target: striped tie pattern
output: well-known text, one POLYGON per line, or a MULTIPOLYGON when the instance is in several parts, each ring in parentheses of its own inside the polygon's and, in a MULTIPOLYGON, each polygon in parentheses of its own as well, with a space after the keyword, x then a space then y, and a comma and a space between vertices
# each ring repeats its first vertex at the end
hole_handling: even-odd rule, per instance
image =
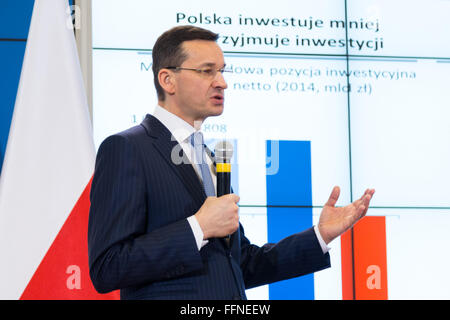
POLYGON ((197 164, 200 170, 201 176, 202 177, 204 190, 207 196, 215 196, 215 190, 210 170, 207 163, 206 158, 205 146, 203 142, 203 135, 199 130, 191 135, 190 140, 191 143, 194 148, 195 156, 197 164))

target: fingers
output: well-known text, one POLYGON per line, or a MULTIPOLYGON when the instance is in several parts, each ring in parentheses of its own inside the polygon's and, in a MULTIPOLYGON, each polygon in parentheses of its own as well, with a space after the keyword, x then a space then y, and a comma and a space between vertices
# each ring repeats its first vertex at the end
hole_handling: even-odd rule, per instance
POLYGON ((357 213, 356 220, 355 222, 361 219, 365 216, 366 211, 367 212, 366 208, 367 209, 364 205, 360 205, 362 206, 359 206, 357 211, 358 211, 357 213))
POLYGON ((358 209, 360 218, 364 217, 366 214, 368 210, 370 202, 375 191, 374 189, 367 189, 365 193, 361 198, 359 201, 358 206, 359 206, 358 209))
POLYGON ((353 207, 357 209, 355 210, 359 210, 361 206, 365 206, 364 207, 365 210, 367 208, 370 201, 370 195, 363 195, 360 199, 356 200, 352 203, 353 207))
POLYGON ((237 204, 240 201, 240 197, 238 195, 231 193, 232 194, 227 194, 220 197, 219 198, 227 199, 237 204))
POLYGON ((362 196, 357 200, 352 203, 356 206, 358 206, 361 204, 365 205, 367 210, 371 199, 372 198, 375 191, 374 189, 366 189, 366 190, 362 196))
POLYGON ((374 189, 366 189, 362 196, 357 200, 361 200, 362 201, 365 196, 369 194, 370 195, 372 195, 371 191, 374 189))
POLYGON ((361 197, 361 198, 353 202, 351 205, 354 209, 353 209, 354 214, 351 215, 353 219, 352 219, 354 224, 355 222, 359 220, 365 216, 368 210, 370 202, 375 190, 373 189, 367 189, 361 197))
POLYGON ((367 194, 363 199, 363 203, 364 209, 362 214, 361 217, 365 216, 368 210, 369 206, 372 196, 373 195, 367 194))
POLYGON ((233 233, 239 228, 239 207, 237 203, 240 199, 240 197, 234 194, 230 194, 219 197, 208 197, 200 209, 195 215, 203 232, 204 238, 205 239, 216 237, 222 237, 233 233))
POLYGON ((326 206, 330 206, 334 207, 339 197, 340 193, 340 188, 337 186, 335 186, 332 191, 328 200, 325 205, 326 206))

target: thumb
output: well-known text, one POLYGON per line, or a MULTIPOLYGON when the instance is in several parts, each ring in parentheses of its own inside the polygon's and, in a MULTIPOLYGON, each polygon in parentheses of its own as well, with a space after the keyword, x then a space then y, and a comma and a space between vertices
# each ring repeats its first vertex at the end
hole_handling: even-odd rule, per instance
POLYGON ((335 186, 332 191, 328 200, 325 205, 325 206, 329 206, 334 207, 339 197, 340 193, 340 188, 337 186, 335 186))

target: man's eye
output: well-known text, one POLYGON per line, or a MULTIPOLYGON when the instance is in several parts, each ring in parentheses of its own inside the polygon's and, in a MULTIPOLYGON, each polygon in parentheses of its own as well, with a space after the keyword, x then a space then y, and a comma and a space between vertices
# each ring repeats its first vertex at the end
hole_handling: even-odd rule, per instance
POLYGON ((212 69, 203 69, 202 72, 206 75, 210 75, 215 71, 212 69))

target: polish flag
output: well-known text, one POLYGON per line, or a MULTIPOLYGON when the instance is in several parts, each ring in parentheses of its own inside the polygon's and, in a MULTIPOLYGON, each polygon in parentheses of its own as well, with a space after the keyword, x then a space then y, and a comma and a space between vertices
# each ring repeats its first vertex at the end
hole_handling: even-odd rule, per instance
POLYGON ((33 13, 10 132, 0 180, 0 299, 118 299, 118 291, 102 296, 96 292, 90 280, 88 266, 87 235, 90 183, 94 168, 95 152, 89 115, 67 0, 36 0, 34 6, 33 13))

